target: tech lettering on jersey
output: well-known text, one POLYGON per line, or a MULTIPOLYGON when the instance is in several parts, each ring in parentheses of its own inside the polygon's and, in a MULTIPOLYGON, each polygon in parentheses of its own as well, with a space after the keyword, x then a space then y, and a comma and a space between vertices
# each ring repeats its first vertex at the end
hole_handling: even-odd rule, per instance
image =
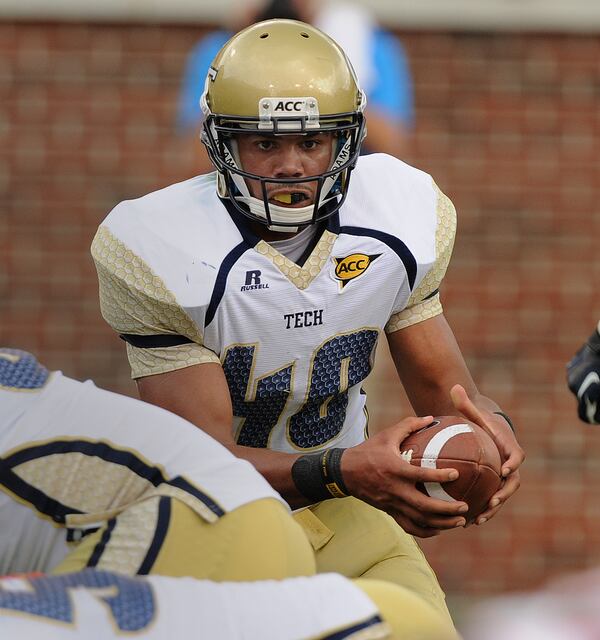
POLYGON ((261 270, 250 270, 246 272, 245 283, 240 289, 242 292, 251 290, 260 289, 264 289, 269 288, 268 283, 261 283, 261 270))
POLYGON ((376 259, 383 254, 379 254, 369 255, 361 253, 354 253, 341 258, 333 257, 335 264, 335 277, 340 283, 341 290, 352 280, 363 274, 376 259))
POLYGON ((319 326, 323 324, 323 309, 318 309, 307 311, 288 314, 284 314, 284 319, 286 322, 286 329, 308 327, 315 326, 319 326))

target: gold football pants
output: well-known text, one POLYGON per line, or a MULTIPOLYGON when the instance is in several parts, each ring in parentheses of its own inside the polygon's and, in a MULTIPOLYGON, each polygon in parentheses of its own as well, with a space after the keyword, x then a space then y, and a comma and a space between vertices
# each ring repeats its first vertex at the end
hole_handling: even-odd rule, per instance
POLYGON ((389 626, 391 630, 390 640, 458 640, 458 636, 446 616, 442 615, 420 597, 411 591, 401 586, 380 580, 364 579, 354 580, 354 584, 362 590, 373 602, 377 607, 381 616, 389 626))
POLYGON ((433 571, 413 536, 406 533, 388 514, 353 497, 326 500, 307 509, 296 512, 294 516, 304 529, 315 551, 318 573, 336 572, 350 578, 369 578, 394 583, 417 595, 439 612, 448 623, 452 624, 444 594, 433 571))
POLYGON ((272 579, 315 574, 315 563, 313 550, 301 528, 277 500, 269 498, 253 501, 226 514, 213 523, 208 523, 184 503, 169 497, 153 497, 128 508, 97 531, 85 537, 52 573, 57 574, 82 570, 87 567, 129 574, 153 574, 177 577, 187 576, 218 581, 236 581, 272 579))

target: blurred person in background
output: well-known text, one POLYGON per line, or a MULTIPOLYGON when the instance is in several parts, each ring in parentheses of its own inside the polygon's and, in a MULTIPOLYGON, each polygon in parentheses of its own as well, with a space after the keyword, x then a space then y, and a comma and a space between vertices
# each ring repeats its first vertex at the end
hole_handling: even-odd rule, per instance
POLYGON ((205 118, 201 137, 217 170, 117 205, 100 226, 91 247, 99 278, 102 315, 127 343, 127 354, 141 398, 179 414, 214 436, 236 455, 252 462, 294 509, 316 552, 318 571, 393 581, 423 597, 451 623, 444 594, 413 536, 430 537, 466 524, 467 504, 426 496, 415 486, 419 482, 443 483, 458 477, 456 470, 415 467, 401 458, 399 446, 409 433, 430 423, 431 415, 463 414, 492 433, 502 456, 504 482, 476 523, 490 520, 519 487, 519 467, 524 457, 508 420, 496 403, 479 392, 443 313, 439 291, 452 252, 456 223, 454 206, 429 175, 386 153, 360 155, 365 133, 365 98, 344 52, 331 38, 309 24, 288 20, 272 20, 253 25, 232 37, 212 63, 202 101, 205 118), (385 334, 399 375, 418 418, 409 417, 370 438, 362 383, 372 369, 377 343, 385 334))
POLYGON ((242 3, 236 8, 230 29, 223 28, 208 34, 197 43, 188 56, 178 99, 177 128, 188 144, 192 144, 199 172, 211 171, 213 168, 203 147, 196 142, 202 125, 200 99, 209 66, 223 45, 235 32, 252 23, 273 18, 294 19, 312 24, 329 35, 344 49, 352 64, 367 98, 366 116, 368 123, 368 137, 362 152, 385 152, 400 158, 404 154, 408 137, 414 125, 413 85, 407 56, 399 39, 378 24, 368 7, 341 0, 255 0, 249 3, 242 3))
POLYGON ((578 405, 578 415, 581 420, 590 424, 600 424, 600 321, 596 329, 567 365, 567 380, 569 388, 577 398, 578 405))

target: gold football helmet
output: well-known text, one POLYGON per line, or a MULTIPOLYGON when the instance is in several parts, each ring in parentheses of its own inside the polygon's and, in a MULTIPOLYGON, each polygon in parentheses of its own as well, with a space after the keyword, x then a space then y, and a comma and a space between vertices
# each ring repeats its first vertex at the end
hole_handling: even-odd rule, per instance
POLYGON ((204 119, 201 137, 218 172, 218 189, 220 197, 228 197, 239 212, 274 229, 285 230, 317 222, 335 213, 342 204, 348 189, 350 174, 357 161, 365 134, 364 111, 366 100, 350 63, 343 51, 331 38, 308 24, 291 20, 274 19, 254 24, 235 35, 224 45, 209 69, 201 102, 204 119), (306 135, 317 132, 333 132, 332 161, 327 171, 321 174, 299 178, 277 178, 250 173, 241 166, 236 141, 241 134, 259 134, 269 136, 306 135), (267 184, 288 184, 313 182, 317 183, 314 202, 304 207, 286 207, 268 203, 267 184), (251 196, 246 179, 261 181, 262 199, 251 196))

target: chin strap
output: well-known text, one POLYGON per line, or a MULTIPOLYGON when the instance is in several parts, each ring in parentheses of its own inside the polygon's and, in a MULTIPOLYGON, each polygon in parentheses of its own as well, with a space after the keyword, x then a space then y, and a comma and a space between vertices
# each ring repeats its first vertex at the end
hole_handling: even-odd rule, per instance
POLYGON ((299 229, 299 227, 291 227, 285 226, 285 227, 273 225, 268 225, 267 228, 270 231, 281 233, 297 233, 299 229))

